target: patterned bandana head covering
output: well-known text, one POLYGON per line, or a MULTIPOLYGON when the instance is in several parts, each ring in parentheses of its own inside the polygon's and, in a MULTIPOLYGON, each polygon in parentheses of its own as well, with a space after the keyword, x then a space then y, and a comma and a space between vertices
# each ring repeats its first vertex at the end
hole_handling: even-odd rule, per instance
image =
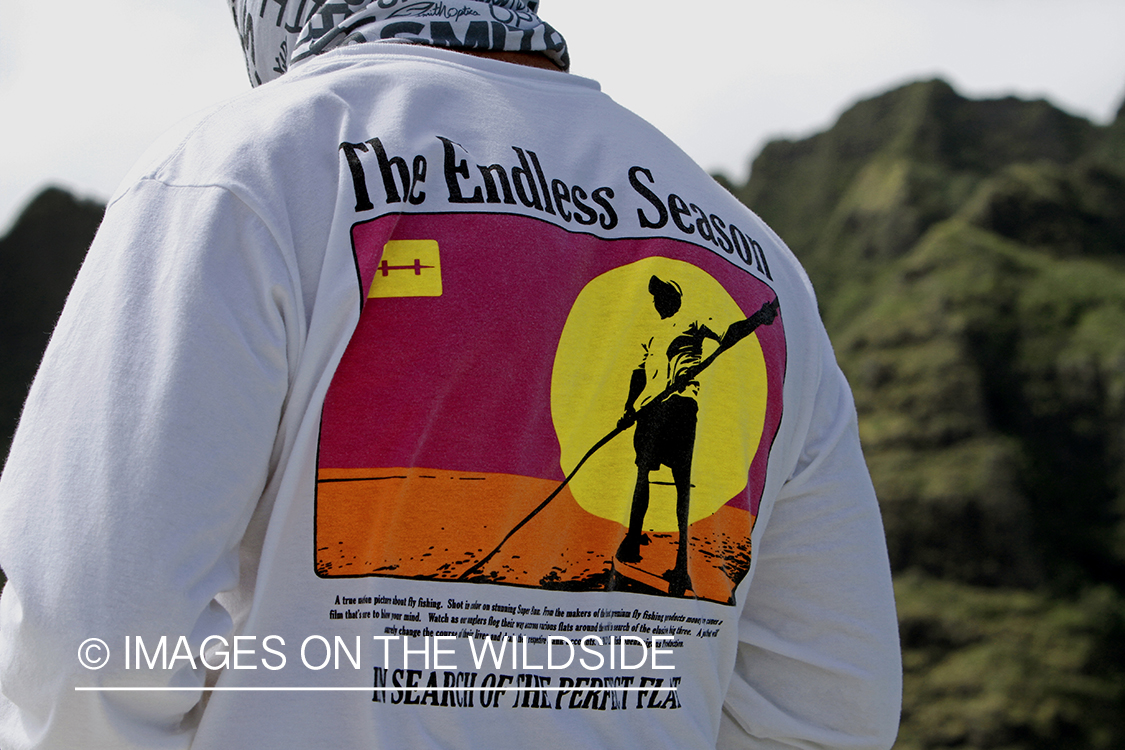
POLYGON ((458 0, 450 4, 435 0, 229 0, 246 59, 249 77, 253 86, 273 80, 287 71, 290 65, 320 53, 343 45, 371 41, 411 43, 458 49, 497 51, 542 52, 564 71, 570 67, 565 39, 536 15, 540 0, 458 0))

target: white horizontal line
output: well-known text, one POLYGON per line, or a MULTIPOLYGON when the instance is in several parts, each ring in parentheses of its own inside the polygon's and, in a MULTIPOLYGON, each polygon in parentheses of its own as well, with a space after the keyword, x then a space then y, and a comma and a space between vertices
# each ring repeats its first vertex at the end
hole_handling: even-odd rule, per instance
POLYGON ((642 691, 655 692, 663 690, 678 691, 678 687, 664 687, 653 685, 643 687, 583 686, 501 687, 433 687, 417 686, 412 688, 383 686, 377 687, 286 687, 282 686, 236 687, 88 687, 75 686, 74 690, 78 692, 188 692, 197 691, 220 692, 284 692, 307 691, 422 692, 482 692, 486 691, 521 692, 554 691, 563 690, 580 692, 611 691, 637 692, 642 691))

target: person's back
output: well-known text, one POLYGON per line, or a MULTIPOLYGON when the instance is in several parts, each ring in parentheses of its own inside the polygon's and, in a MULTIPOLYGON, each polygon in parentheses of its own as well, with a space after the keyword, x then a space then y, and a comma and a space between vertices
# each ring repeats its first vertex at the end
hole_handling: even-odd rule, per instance
MULTIPOLYGON (((578 77, 425 46, 367 42, 310 54, 277 80, 200 117, 167 139, 115 197, 33 387, 2 483, 0 562, 12 579, 3 599, 0 745, 140 747, 676 747, 888 747, 894 738, 899 684, 894 610, 878 511, 858 446, 853 409, 799 264, 773 234, 658 132, 578 77), (631 424, 618 424, 641 340, 661 320, 647 287, 652 276, 676 280, 686 320, 701 320, 728 344, 699 371, 687 541, 679 531, 676 483, 664 467, 649 472, 644 544, 628 561, 615 555, 627 532, 638 471, 631 424), (97 637, 108 645, 108 664, 90 671, 74 660, 98 655, 85 640, 97 637), (88 692, 74 688, 183 687, 187 692, 88 692), (689 588, 668 574, 686 549, 689 588), (214 688, 199 702, 206 667, 214 688)), ((467 2, 445 32, 438 15, 392 16, 445 40, 496 40, 501 25, 538 22, 523 2, 467 2)), ((552 29, 527 36, 564 65, 565 53, 552 29)), ((396 4, 380 2, 365 29, 385 29, 396 4)))

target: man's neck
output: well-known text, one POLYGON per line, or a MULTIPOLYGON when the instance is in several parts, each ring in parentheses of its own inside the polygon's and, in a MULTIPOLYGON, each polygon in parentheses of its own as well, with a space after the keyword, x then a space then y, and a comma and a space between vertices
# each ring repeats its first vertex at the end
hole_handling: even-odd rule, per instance
POLYGON ((489 51, 462 49, 456 51, 475 56, 495 59, 510 63, 558 71, 559 67, 543 54, 536 52, 494 51, 489 51))

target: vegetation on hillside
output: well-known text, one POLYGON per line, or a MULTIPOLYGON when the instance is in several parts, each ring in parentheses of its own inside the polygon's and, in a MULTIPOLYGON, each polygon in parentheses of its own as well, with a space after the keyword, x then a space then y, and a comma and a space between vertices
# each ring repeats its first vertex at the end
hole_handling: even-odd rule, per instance
POLYGON ((749 181, 740 187, 718 178, 787 240, 809 271, 842 368, 854 388, 864 448, 883 510, 898 592, 906 674, 903 723, 897 747, 1027 750, 1125 747, 1125 388, 1125 109, 1109 127, 1097 127, 1040 101, 964 99, 942 80, 915 83, 854 105, 831 129, 802 141, 770 143, 754 161, 749 181))

